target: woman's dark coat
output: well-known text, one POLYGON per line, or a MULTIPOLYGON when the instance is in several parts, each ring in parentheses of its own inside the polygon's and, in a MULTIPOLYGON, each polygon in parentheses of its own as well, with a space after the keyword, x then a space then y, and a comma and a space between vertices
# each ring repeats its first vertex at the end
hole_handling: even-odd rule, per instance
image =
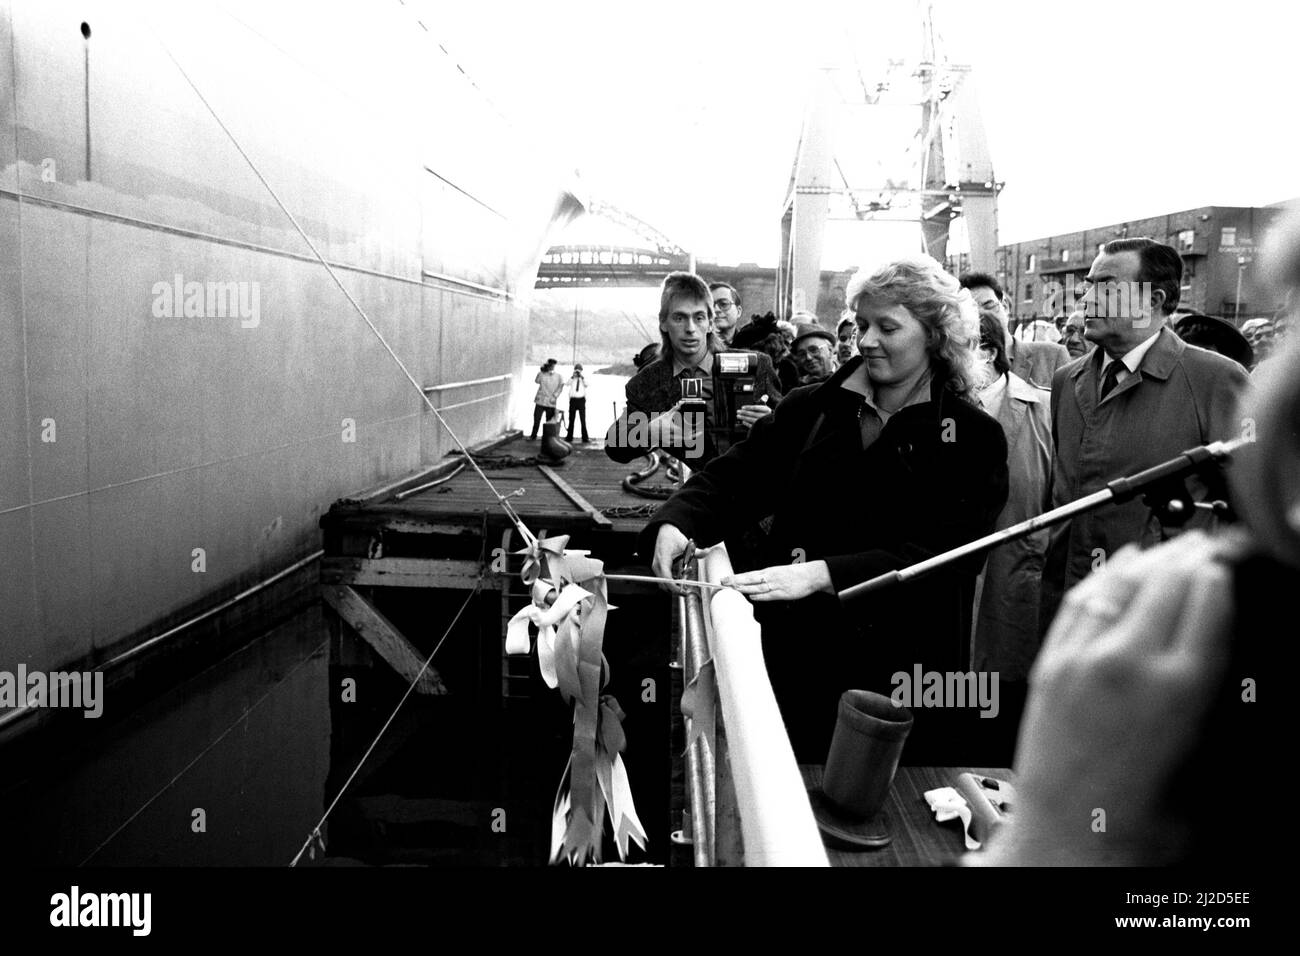
MULTIPOLYGON (((865 400, 841 385, 863 362, 858 356, 822 384, 794 389, 771 415, 755 424, 749 437, 703 469, 659 509, 641 535, 639 553, 651 557, 659 524, 672 523, 702 547, 773 515, 763 566, 826 559, 836 591, 889 570, 902 568, 990 532, 1007 498, 1007 444, 998 422, 945 388, 936 374, 930 401, 904 408, 890 418, 874 444, 862 450, 859 417, 865 400)), ((837 700, 844 689, 859 688, 890 695, 896 671, 966 671, 974 581, 983 564, 982 556, 955 568, 842 605, 835 595, 819 593, 795 602, 755 602, 769 674, 799 761, 823 763, 835 723, 837 700)), ((906 764, 962 761, 960 736, 977 725, 975 707, 959 713, 913 708, 915 723, 904 752, 906 764)))

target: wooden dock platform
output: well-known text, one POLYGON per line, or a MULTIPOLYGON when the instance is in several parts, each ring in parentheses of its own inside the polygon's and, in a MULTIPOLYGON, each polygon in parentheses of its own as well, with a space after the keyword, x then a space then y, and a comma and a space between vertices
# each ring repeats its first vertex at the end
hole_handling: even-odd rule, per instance
MULTIPOLYGON (((522 540, 489 489, 470 467, 420 490, 397 488, 377 496, 337 501, 320 520, 325 537, 320 579, 331 631, 333 684, 351 677, 359 695, 392 689, 395 674, 424 700, 459 707, 469 700, 480 721, 498 726, 505 756, 499 779, 481 786, 487 805, 513 806, 514 833, 525 827, 540 848, 549 842, 550 802, 565 759, 572 722, 558 695, 542 683, 535 655, 505 655, 505 623, 531 599, 520 579, 522 540), (453 613, 475 587, 481 591, 428 672, 415 679, 453 613)), ((682 734, 675 700, 681 675, 669 663, 674 656, 673 601, 652 583, 609 581, 609 596, 615 609, 607 622, 604 648, 612 676, 606 690, 621 703, 628 746, 625 754, 638 811, 651 837, 651 862, 667 862, 668 836, 678 824, 670 816, 673 740, 682 734)), ((489 477, 535 535, 569 534, 569 549, 587 549, 612 573, 649 574, 649 567, 634 554, 637 535, 661 502, 623 490, 622 480, 645 463, 617 464, 605 455, 602 443, 578 444, 560 464, 538 461, 541 443, 515 436, 475 456, 489 477)), ((351 766, 352 754, 374 733, 370 725, 356 726, 351 705, 334 705, 333 766, 351 766)), ((669 479, 661 471, 645 483, 669 490, 669 479)))

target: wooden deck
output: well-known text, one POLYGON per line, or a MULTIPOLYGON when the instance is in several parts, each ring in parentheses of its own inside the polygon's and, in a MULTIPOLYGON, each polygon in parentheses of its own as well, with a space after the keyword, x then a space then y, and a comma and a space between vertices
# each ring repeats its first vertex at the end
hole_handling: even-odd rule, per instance
MULTIPOLYGON (((607 458, 601 441, 574 445, 572 454, 558 463, 535 463, 541 443, 517 437, 484 453, 486 475, 503 495, 523 490, 510 501, 532 531, 559 531, 581 537, 583 532, 635 537, 659 502, 629 493, 621 487, 624 477, 641 467, 641 463, 619 464, 607 458), (515 467, 498 467, 513 461, 515 467)), ((449 526, 479 528, 485 517, 492 527, 503 527, 508 523, 490 490, 472 469, 467 468, 449 482, 400 500, 390 499, 363 503, 339 502, 321 522, 327 533, 326 555, 332 553, 328 538, 331 530, 373 529, 393 533, 435 533, 449 526)), ((668 488, 665 478, 658 474, 648 483, 668 488)), ((574 547, 587 547, 579 540, 574 540, 574 547)))
MULTIPOLYGON (((504 653, 505 622, 531 600, 519 577, 523 558, 511 553, 523 544, 497 500, 471 467, 415 494, 396 488, 375 497, 338 500, 320 520, 324 535, 321 581, 337 666, 331 680, 356 679, 359 697, 375 694, 380 672, 415 686, 419 696, 451 706, 468 699, 488 711, 512 753, 489 792, 502 794, 492 806, 513 806, 511 834, 532 833, 527 852, 539 854, 532 862, 543 863, 549 839, 549 811, 556 781, 563 768, 573 721, 557 695, 542 683, 535 655, 509 656, 504 653), (432 668, 416 681, 422 665, 468 590, 481 590, 432 668)), ((604 651, 612 674, 606 690, 621 703, 628 746, 625 756, 638 810, 652 843, 648 861, 668 863, 669 834, 681 824, 670 810, 672 725, 681 722, 674 695, 672 601, 652 583, 609 581, 612 612, 606 628, 604 651)), ((624 492, 621 481, 645 463, 617 464, 604 455, 603 443, 578 444, 561 463, 538 463, 539 442, 516 437, 481 453, 482 466, 498 491, 511 497, 512 506, 534 534, 568 534, 570 549, 587 549, 612 573, 649 574, 648 566, 635 555, 636 537, 661 501, 624 492)), ((342 752, 352 737, 366 738, 372 727, 353 728, 355 707, 339 705, 333 741, 341 765, 350 765, 342 752)), ((665 488, 669 479, 660 473, 647 482, 665 488)))

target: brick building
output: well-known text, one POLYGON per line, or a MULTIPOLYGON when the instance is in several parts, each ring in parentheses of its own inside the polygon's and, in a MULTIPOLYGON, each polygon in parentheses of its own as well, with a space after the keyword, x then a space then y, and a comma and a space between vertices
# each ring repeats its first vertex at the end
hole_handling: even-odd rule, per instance
MULTIPOLYGON (((1118 238, 1144 236, 1167 243, 1180 251, 1185 265, 1180 304, 1214 315, 1242 320, 1255 315, 1270 315, 1281 303, 1265 292, 1254 256, 1256 246, 1286 203, 1263 207, 1209 206, 1003 246, 997 249, 996 275, 1012 300, 1012 316, 1018 319, 1061 315, 1065 301, 1063 291, 1085 276, 1102 243, 1118 238)), ((956 274, 969 270, 967 256, 949 257, 948 267, 956 274)))

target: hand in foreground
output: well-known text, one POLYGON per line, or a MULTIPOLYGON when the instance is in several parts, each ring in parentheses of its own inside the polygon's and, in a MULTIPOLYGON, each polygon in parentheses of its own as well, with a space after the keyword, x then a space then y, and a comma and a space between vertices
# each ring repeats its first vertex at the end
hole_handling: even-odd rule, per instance
POLYGON ((768 406, 763 404, 757 404, 753 405, 746 405, 739 408, 736 415, 738 421, 746 426, 751 426, 759 420, 772 413, 772 409, 768 406))
POLYGON ((820 591, 834 593, 828 567, 825 561, 818 560, 794 564, 773 566, 761 570, 724 577, 719 583, 737 590, 753 601, 796 600, 820 591))
POLYGON ((1171 777, 1195 747, 1227 662, 1232 601, 1229 569, 1215 558, 1217 543, 1195 532, 1144 553, 1128 547, 1068 594, 1030 676, 1030 693, 1017 751, 1017 814, 992 842, 986 859, 967 861, 1017 865, 1159 863, 1184 837, 1162 811, 1171 777), (1104 812, 1105 832, 1099 830, 1100 811, 1104 812))
MULTIPOLYGON (((661 578, 674 578, 673 562, 684 553, 689 541, 682 531, 672 524, 664 524, 659 526, 656 539, 652 568, 654 575, 661 578)), ((659 585, 661 589, 677 594, 687 593, 683 587, 664 583, 659 585)))

